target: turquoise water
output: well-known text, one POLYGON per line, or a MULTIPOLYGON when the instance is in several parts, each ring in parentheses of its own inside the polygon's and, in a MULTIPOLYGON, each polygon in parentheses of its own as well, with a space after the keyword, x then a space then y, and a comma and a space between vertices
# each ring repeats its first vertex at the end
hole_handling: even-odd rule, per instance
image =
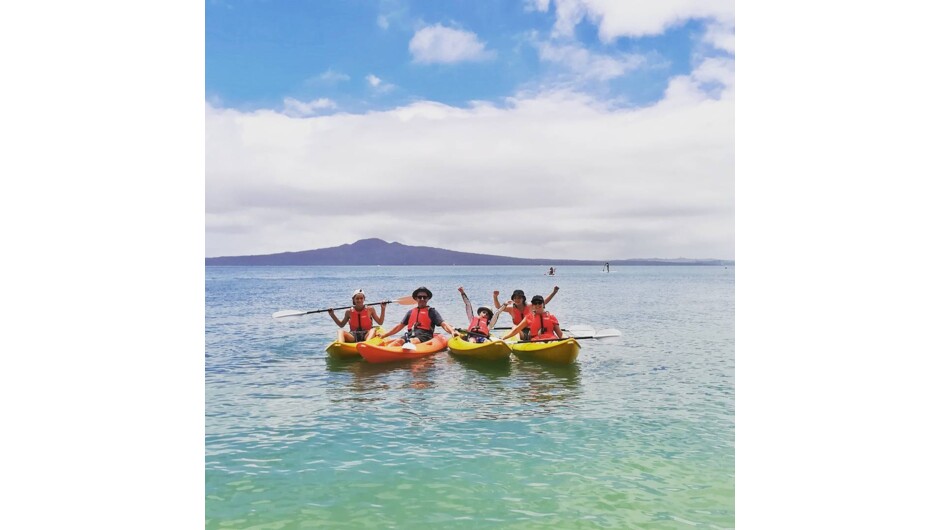
MULTIPOLYGON (((595 267, 562 267, 554 278, 545 275, 546 267, 206 267, 206 528, 732 528, 734 524, 734 267, 619 267, 608 274, 595 267), (452 325, 464 325, 467 319, 456 287, 463 285, 474 304, 492 304, 492 290, 499 289, 503 301, 518 287, 530 297, 561 288, 549 307, 564 327, 581 324, 622 330, 622 340, 612 343, 584 340, 577 363, 563 368, 528 363, 476 364, 456 360, 446 352, 406 365, 371 365, 360 361, 334 362, 323 351, 338 329, 326 313, 275 321, 270 314, 283 308, 308 310, 347 305, 353 289, 364 288, 368 302, 408 295, 421 284, 434 291, 432 303, 452 325)), ((386 329, 399 321, 407 307, 389 305, 386 329)))

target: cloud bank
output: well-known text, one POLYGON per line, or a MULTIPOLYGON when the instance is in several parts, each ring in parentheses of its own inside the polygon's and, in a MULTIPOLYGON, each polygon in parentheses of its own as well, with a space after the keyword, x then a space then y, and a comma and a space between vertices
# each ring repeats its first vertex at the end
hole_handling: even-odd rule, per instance
POLYGON ((390 241, 520 257, 607 259, 642 257, 734 258, 733 154, 733 61, 707 60, 690 75, 673 78, 663 100, 647 108, 623 109, 575 92, 548 92, 511 98, 500 105, 480 103, 465 109, 422 100, 386 111, 301 118, 270 110, 250 112, 206 106, 206 188, 207 256, 273 253, 326 247, 351 242, 366 235, 390 241))

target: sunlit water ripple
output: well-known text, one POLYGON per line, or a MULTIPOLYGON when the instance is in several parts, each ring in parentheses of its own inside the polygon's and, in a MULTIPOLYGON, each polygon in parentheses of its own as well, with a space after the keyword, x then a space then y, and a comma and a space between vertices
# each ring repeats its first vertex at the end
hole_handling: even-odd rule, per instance
MULTIPOLYGON (((553 279, 535 267, 292 267, 274 268, 206 267, 206 528, 730 528, 734 526, 734 267, 625 267, 607 274, 590 267, 563 267, 553 279), (352 289, 365 288, 370 302, 407 295, 420 284, 433 290, 432 304, 455 326, 466 322, 457 287, 463 285, 475 304, 492 304, 492 289, 499 289, 503 300, 515 288, 524 288, 529 297, 562 287, 548 308, 567 326, 575 323, 622 330, 623 339, 612 344, 585 340, 577 363, 561 368, 523 362, 480 364, 457 360, 445 353, 404 365, 373 365, 359 361, 340 362, 327 358, 323 350, 335 335, 336 325, 323 313, 285 321, 271 319, 273 311, 346 305, 352 289)), ((406 308, 390 304, 386 328, 401 318, 406 308)))

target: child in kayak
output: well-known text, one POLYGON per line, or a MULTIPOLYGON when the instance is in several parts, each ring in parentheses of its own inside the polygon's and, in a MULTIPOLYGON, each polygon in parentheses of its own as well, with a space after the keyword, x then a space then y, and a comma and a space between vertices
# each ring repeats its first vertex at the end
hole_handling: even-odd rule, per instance
POLYGON ((379 337, 383 339, 398 332, 407 326, 408 330, 402 338, 392 341, 388 346, 401 346, 405 349, 413 349, 415 344, 428 341, 433 337, 435 326, 440 326, 454 337, 459 333, 449 324, 445 322, 437 310, 427 305, 432 295, 431 291, 425 287, 420 287, 413 292, 412 297, 417 301, 418 306, 408 311, 400 323, 379 337))
POLYGON ((464 302, 469 323, 467 330, 469 334, 464 338, 468 342, 482 343, 489 339, 489 333, 488 323, 492 320, 493 316, 492 310, 485 306, 478 307, 476 318, 473 315, 472 305, 462 286, 458 288, 464 302))
POLYGON ((341 329, 337 331, 337 341, 350 343, 366 341, 372 338, 376 331, 373 322, 379 325, 384 323, 386 307, 386 302, 381 303, 381 313, 377 315, 374 307, 365 307, 365 294, 362 289, 354 290, 352 298, 353 308, 347 309, 342 320, 338 319, 333 308, 328 309, 328 314, 341 329), (348 322, 350 326, 350 332, 342 329, 348 322))
MULTIPOLYGON (((492 322, 493 327, 500 313, 504 311, 508 311, 512 317, 513 324, 517 325, 524 320, 525 316, 532 312, 532 304, 527 304, 525 293, 521 290, 517 289, 513 293, 510 301, 505 302, 505 305, 500 303, 498 299, 499 291, 493 291, 494 306, 499 308, 492 322)), ((559 290, 559 286, 554 286, 552 293, 544 300, 544 304, 548 304, 559 290)), ((522 336, 522 340, 528 340, 529 336, 529 329, 524 329, 522 336)))
POLYGON ((501 337, 501 339, 507 339, 515 335, 524 329, 529 330, 529 338, 524 340, 549 340, 557 338, 561 339, 563 336, 559 323, 556 317, 545 310, 545 301, 541 295, 535 295, 532 300, 531 309, 530 313, 508 333, 501 337))

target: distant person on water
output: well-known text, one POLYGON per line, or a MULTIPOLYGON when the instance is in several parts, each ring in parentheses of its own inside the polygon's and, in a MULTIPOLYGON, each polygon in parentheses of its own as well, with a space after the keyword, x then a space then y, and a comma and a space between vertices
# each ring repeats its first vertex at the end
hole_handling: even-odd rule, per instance
POLYGON ((409 310, 400 323, 379 337, 383 339, 397 333, 407 327, 407 331, 402 338, 391 341, 390 346, 401 346, 408 342, 415 344, 428 341, 433 337, 435 326, 439 326, 452 335, 458 335, 457 331, 441 317, 437 310, 427 305, 433 295, 430 290, 425 287, 419 287, 413 292, 412 296, 418 303, 417 307, 409 310))
POLYGON ((360 342, 371 339, 375 334, 374 324, 380 325, 384 323, 386 307, 386 302, 381 303, 381 313, 377 315, 374 307, 365 307, 365 294, 362 289, 355 290, 352 297, 353 307, 346 310, 342 320, 338 319, 333 308, 328 309, 328 314, 341 329, 337 331, 337 342, 360 342), (350 326, 350 332, 342 329, 348 322, 350 326))
POLYGON ((555 274, 555 270, 554 267, 550 267, 549 272, 548 270, 548 275, 553 276, 555 274))
POLYGON ((541 295, 534 295, 531 304, 532 309, 530 313, 509 332, 500 338, 504 339, 508 339, 524 330, 528 330, 528 339, 523 335, 523 340, 549 340, 557 338, 561 339, 563 336, 559 323, 556 317, 545 310, 545 301, 541 295))
POLYGON ((605 268, 606 272, 610 272, 609 262, 605 262, 605 268))
MULTIPOLYGON (((495 307, 498 307, 497 315, 493 322, 494 327, 499 314, 504 311, 509 311, 515 326, 524 320, 525 316, 532 312, 532 304, 527 304, 525 293, 521 290, 517 289, 512 293, 511 300, 507 301, 505 305, 500 303, 498 299, 499 291, 494 291, 493 298, 495 307)), ((544 304, 548 304, 559 290, 559 286, 554 286, 552 293, 544 300, 544 304)), ((529 329, 524 329, 522 333, 523 339, 528 339, 529 333, 529 329)))
POLYGON ((490 332, 488 327, 489 323, 493 318, 493 313, 491 309, 485 306, 478 307, 477 316, 474 316, 472 305, 462 286, 457 288, 464 302, 469 324, 467 329, 468 333, 465 339, 468 342, 472 342, 481 343, 486 341, 489 337, 490 332))

